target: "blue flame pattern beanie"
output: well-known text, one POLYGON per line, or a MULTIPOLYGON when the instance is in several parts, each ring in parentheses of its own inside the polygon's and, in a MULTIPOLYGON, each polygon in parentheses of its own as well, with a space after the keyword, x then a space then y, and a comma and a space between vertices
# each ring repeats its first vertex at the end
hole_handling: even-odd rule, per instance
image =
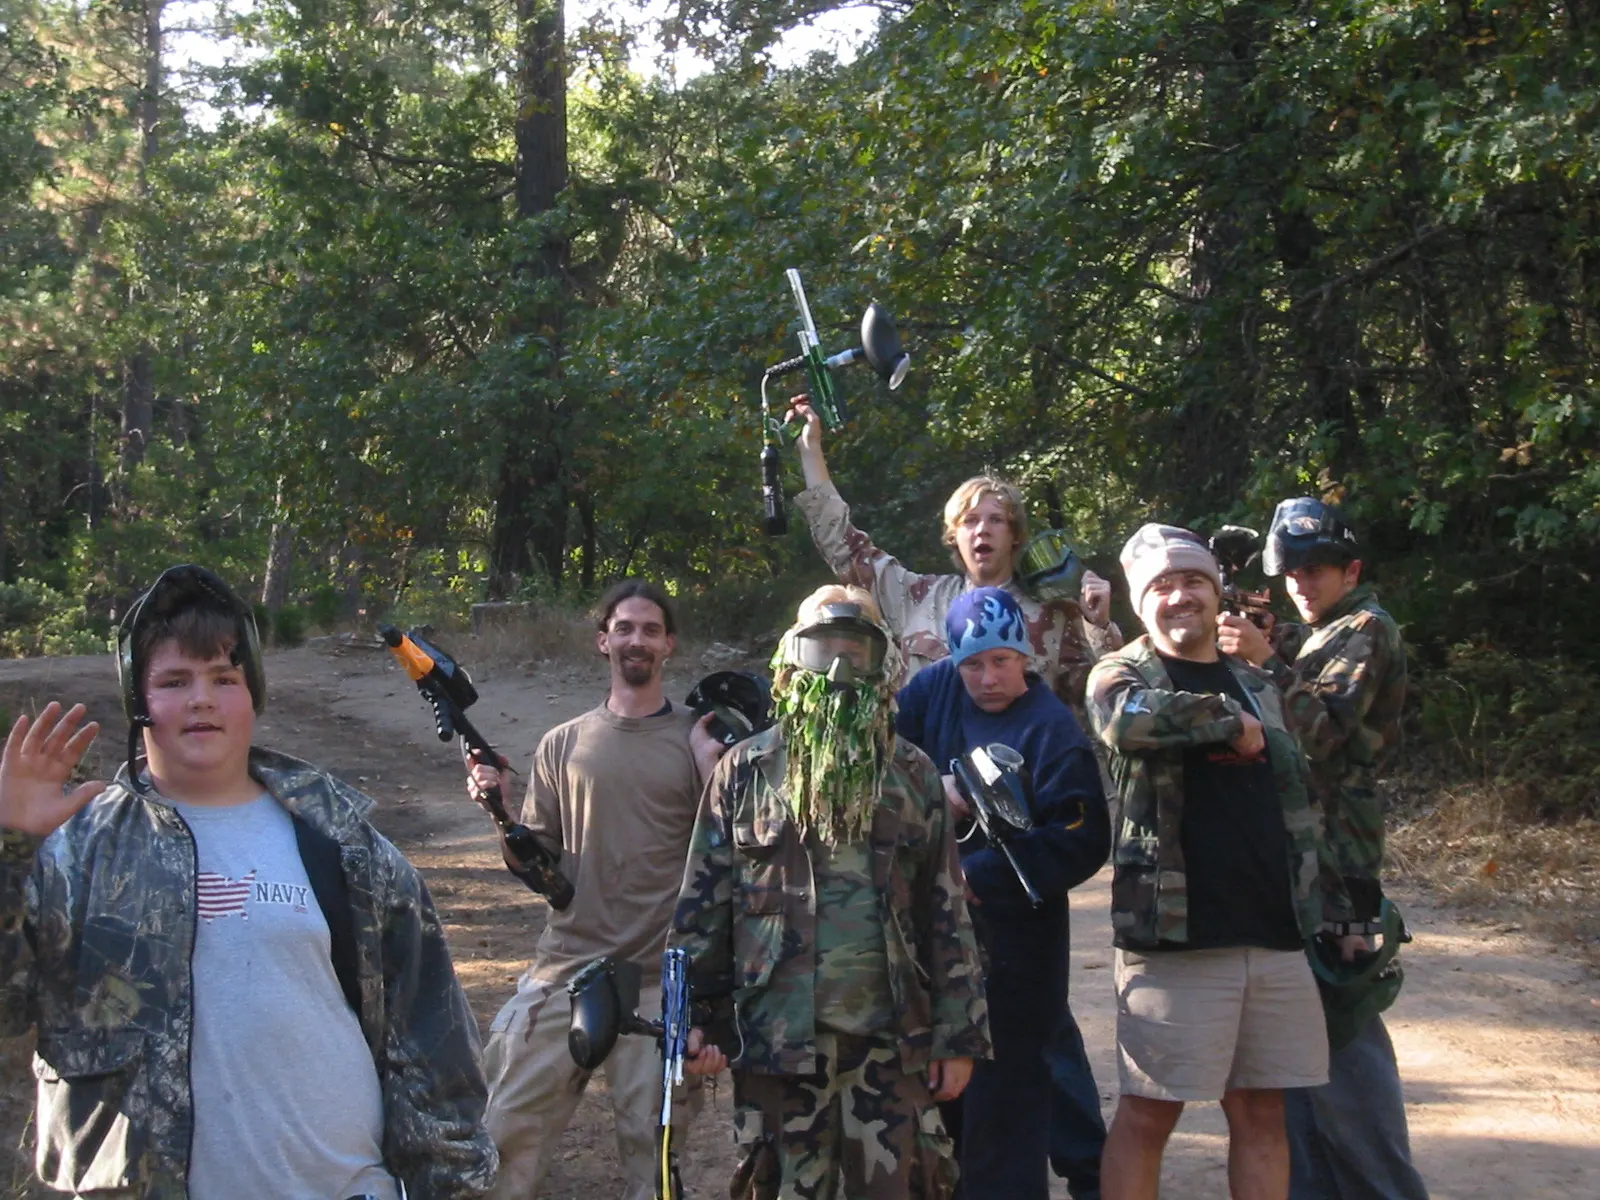
POLYGON ((946 631, 951 660, 958 666, 965 659, 977 653, 996 648, 1012 649, 1031 656, 1032 646, 1025 616, 1016 598, 1001 588, 981 587, 967 591, 953 603, 946 616, 946 631))

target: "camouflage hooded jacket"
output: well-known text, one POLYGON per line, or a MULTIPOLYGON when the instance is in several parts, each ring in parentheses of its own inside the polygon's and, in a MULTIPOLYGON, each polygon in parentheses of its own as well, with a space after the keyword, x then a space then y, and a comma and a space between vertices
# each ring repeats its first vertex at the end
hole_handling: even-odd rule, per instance
MULTIPOLYGON (((169 1200, 185 1196, 194 1117, 189 1076, 190 1040, 194 1022, 191 963, 197 917, 196 849, 190 829, 171 805, 129 790, 125 767, 114 784, 45 840, 7 832, 0 846, 0 1033, 13 1036, 37 1029, 38 1171, 46 1185, 75 1194, 169 1200)), ((345 922, 357 970, 345 986, 378 1069, 384 1111, 383 1162, 414 1200, 458 1200, 487 1192, 498 1160, 482 1120, 486 1098, 476 1023, 454 974, 437 914, 417 871, 363 818, 372 800, 316 768, 275 751, 251 750, 251 773, 290 813, 342 874, 349 901, 347 914, 325 912, 332 932, 345 922)))
POLYGON ((1310 762, 1312 786, 1326 822, 1325 838, 1353 902, 1353 915, 1362 921, 1376 918, 1382 898, 1380 876, 1385 846, 1384 809, 1376 788, 1377 774, 1400 740, 1400 719, 1407 686, 1406 656, 1400 630, 1369 585, 1359 585, 1314 625, 1291 624, 1279 628, 1275 653, 1264 666, 1287 695, 1288 714, 1310 762))
MULTIPOLYGON (((922 574, 909 570, 893 556, 875 546, 868 535, 851 524, 849 508, 831 481, 799 492, 794 501, 805 516, 817 547, 840 581, 866 588, 878 603, 889 628, 902 647, 906 665, 905 676, 894 685, 903 686, 923 668, 948 656, 944 621, 952 603, 974 585, 965 574, 922 574)), ((1122 645, 1122 636, 1114 622, 1101 629, 1084 619, 1079 605, 1073 600, 1056 600, 1042 604, 1021 590, 1014 578, 1003 586, 1019 601, 1027 621, 1032 647, 1030 665, 1075 712, 1081 712, 1087 672, 1099 655, 1122 645)))
MULTIPOLYGON (((765 1074, 807 1074, 816 1071, 817 905, 812 858, 792 819, 783 788, 786 753, 776 727, 741 743, 723 757, 706 788, 694 830, 670 943, 690 952, 694 1000, 710 1038, 725 1050, 737 1071, 765 1074)), ((885 942, 902 1069, 914 1071, 932 1059, 989 1056, 990 1042, 978 955, 938 775, 924 753, 898 737, 869 836, 873 880, 885 942)))
MULTIPOLYGON (((1098 661, 1090 677, 1087 701, 1092 730, 1111 752, 1110 770, 1118 792, 1113 811, 1112 925, 1118 946, 1136 948, 1188 941, 1188 896, 1181 836, 1184 801, 1183 751, 1188 747, 1232 740, 1242 732, 1242 708, 1232 697, 1176 691, 1149 637, 1141 637, 1129 646, 1098 661)), ((1247 695, 1263 727, 1287 834, 1292 900, 1302 935, 1314 936, 1324 920, 1346 919, 1349 903, 1320 837, 1320 815, 1309 790, 1306 762, 1287 724, 1282 696, 1267 674, 1234 657, 1223 659, 1247 695)))

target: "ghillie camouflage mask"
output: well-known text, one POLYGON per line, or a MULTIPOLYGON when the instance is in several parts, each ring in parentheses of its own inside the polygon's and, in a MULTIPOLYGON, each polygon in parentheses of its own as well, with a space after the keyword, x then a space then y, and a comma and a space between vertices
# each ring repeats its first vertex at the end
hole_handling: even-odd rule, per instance
POLYGON ((828 672, 810 669, 796 664, 797 628, 783 638, 773 659, 775 712, 786 749, 785 790, 795 822, 802 835, 814 832, 825 844, 854 843, 865 838, 882 791, 883 776, 893 750, 894 715, 892 679, 898 677, 898 658, 891 638, 882 665, 873 675, 844 684, 830 680, 828 672))

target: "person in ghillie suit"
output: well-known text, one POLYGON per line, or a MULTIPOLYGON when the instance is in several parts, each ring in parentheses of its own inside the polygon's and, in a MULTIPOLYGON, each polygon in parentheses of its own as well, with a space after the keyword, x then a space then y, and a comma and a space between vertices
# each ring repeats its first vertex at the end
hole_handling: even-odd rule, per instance
POLYGON ((120 630, 118 665, 130 728, 128 761, 114 782, 65 787, 97 729, 80 705, 63 714, 57 704, 15 722, 0 765, 0 1034, 37 1030, 37 1172, 45 1186, 75 1196, 210 1200, 249 1196, 454 1200, 482 1197, 493 1180, 497 1157, 483 1122, 486 1095, 476 1023, 455 976, 437 913, 417 871, 364 819, 372 801, 315 766, 250 744, 266 688, 251 610, 214 573, 186 565, 167 570, 130 611, 120 630))
MULTIPOLYGON (((1363 575, 1357 535, 1338 509, 1309 496, 1280 502, 1267 535, 1264 564, 1268 576, 1284 576, 1289 594, 1304 623, 1277 622, 1267 636, 1249 621, 1225 615, 1219 619, 1219 646, 1268 671, 1289 696, 1288 711, 1310 763, 1312 787, 1325 815, 1325 837, 1351 900, 1351 922, 1323 930, 1350 960, 1367 951, 1381 920, 1385 821, 1375 780, 1398 743, 1407 682, 1406 656, 1400 631, 1363 575)), ((1290 1093, 1286 1103, 1292 1162, 1291 1200, 1427 1200, 1427 1187, 1412 1162, 1404 1098, 1394 1050, 1381 1015, 1374 1014, 1348 1044, 1332 1048, 1328 1085, 1290 1093)))
POLYGON ((701 801, 670 941, 690 954, 696 1026, 689 1039, 689 1071, 704 1075, 732 1065, 740 1162, 730 1192, 739 1200, 826 1200, 839 1192, 870 1200, 941 1200, 953 1192, 957 1166, 936 1103, 957 1097, 990 1044, 978 956, 939 775, 925 754, 893 733, 895 649, 869 596, 862 589, 828 586, 808 597, 774 657, 777 726, 734 747, 719 764, 701 801))

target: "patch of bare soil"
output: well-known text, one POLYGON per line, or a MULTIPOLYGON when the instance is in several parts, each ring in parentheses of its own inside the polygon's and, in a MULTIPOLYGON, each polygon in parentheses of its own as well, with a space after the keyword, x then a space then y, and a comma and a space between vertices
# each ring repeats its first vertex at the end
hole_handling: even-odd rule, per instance
MULTIPOLYGON (((1592 1196, 1600 1170, 1600 994, 1594 974, 1562 947, 1513 927, 1512 922, 1472 923, 1447 914, 1421 891, 1400 895, 1417 939, 1406 955, 1408 983, 1389 1020, 1407 1086, 1413 1147, 1437 1200, 1592 1196)), ((458 971, 484 1028, 510 993, 542 927, 545 906, 502 869, 488 820, 464 798, 458 751, 435 740, 427 708, 385 652, 321 646, 269 654, 270 702, 257 740, 325 765, 376 798, 375 821, 423 871, 445 918, 458 971)), ((568 653, 551 660, 503 638, 493 646, 460 636, 442 640, 473 668, 482 696, 473 718, 517 765, 526 765, 543 731, 601 702, 606 685, 602 662, 568 653)), ((1084 1031, 1108 1114, 1116 1101, 1107 874, 1074 893, 1073 1005, 1084 1031)), ((111 660, 104 657, 0 662, 0 705, 14 712, 54 697, 84 700, 109 731, 96 746, 95 774, 109 773, 121 756, 122 723, 111 660)), ((621 1183, 603 1078, 596 1077, 566 1136, 544 1195, 589 1200, 620 1195, 621 1183)), ((1185 1114, 1168 1152, 1163 1193, 1183 1200, 1225 1197, 1225 1129, 1217 1105, 1197 1105, 1185 1114)), ((0 1132, 14 1156, 0 1163, 0 1188, 21 1197, 30 1155, 21 1143, 32 1087, 25 1042, 0 1045, 0 1132)), ((686 1181, 693 1196, 723 1196, 731 1169, 730 1090, 725 1079, 689 1141, 686 1181)), ((700 671, 687 654, 669 681, 669 695, 680 702, 700 671)))

